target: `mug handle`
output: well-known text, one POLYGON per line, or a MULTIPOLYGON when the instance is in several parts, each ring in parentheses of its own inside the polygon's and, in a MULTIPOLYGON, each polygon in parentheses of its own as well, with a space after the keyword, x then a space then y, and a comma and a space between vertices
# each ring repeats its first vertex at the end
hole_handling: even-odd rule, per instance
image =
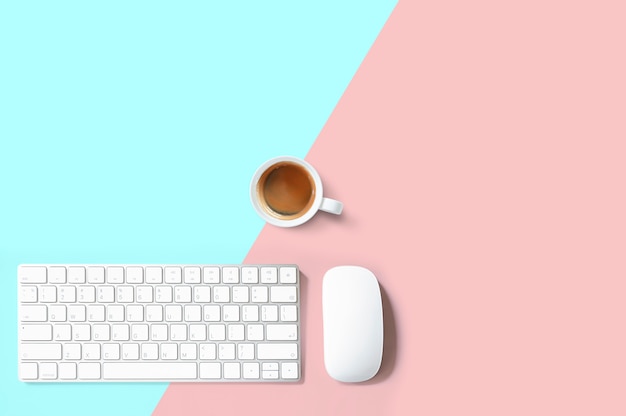
POLYGON ((322 198, 322 202, 320 207, 319 209, 323 211, 337 215, 341 215, 343 208, 343 204, 339 201, 329 198, 322 198))

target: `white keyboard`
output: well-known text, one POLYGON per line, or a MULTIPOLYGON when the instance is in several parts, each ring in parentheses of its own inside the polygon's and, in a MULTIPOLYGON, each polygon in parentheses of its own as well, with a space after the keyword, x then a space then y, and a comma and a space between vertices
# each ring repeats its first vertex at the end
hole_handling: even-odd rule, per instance
POLYGON ((296 265, 34 265, 18 266, 19 377, 21 381, 40 382, 184 381, 189 382, 291 382, 300 380, 300 314, 299 271, 296 265))

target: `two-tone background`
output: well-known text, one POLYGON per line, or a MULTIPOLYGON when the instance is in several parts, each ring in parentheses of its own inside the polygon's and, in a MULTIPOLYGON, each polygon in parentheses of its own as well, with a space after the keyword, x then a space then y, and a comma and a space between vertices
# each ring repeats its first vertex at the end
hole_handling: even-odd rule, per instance
POLYGON ((619 415, 626 413, 626 294, 626 77, 624 5, 612 1, 445 2, 244 2, 221 4, 202 2, 3 2, 0 9, 0 415, 196 415, 214 414, 619 415), (17 381, 16 336, 16 268, 19 263, 298 263, 302 272, 303 383, 291 385, 137 384, 24 384, 17 381), (384 296, 387 335, 382 373, 364 385, 340 385, 325 374, 322 355, 321 278, 328 267, 353 263, 370 268, 379 278, 384 296), (341 218, 322 214, 298 229, 265 228, 248 201, 249 179, 262 161, 284 153, 304 157, 318 169, 328 195, 346 204, 341 218))

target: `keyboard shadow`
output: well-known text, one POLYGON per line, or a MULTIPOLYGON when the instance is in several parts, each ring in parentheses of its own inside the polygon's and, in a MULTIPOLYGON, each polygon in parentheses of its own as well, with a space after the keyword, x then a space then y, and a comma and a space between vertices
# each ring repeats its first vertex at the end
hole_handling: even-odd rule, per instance
POLYGON ((300 270, 299 277, 300 275, 300 329, 299 327, 300 332, 298 335, 300 338, 300 378, 297 382, 288 384, 303 384, 306 376, 305 368, 306 356, 306 344, 303 340, 303 334, 307 333, 306 329, 307 325, 307 320, 308 288, 308 277, 300 270))

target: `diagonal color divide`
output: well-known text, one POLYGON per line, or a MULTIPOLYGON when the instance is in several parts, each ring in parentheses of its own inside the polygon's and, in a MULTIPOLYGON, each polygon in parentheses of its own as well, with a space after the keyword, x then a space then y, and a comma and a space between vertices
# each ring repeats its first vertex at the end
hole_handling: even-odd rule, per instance
POLYGON ((526 2, 514 5, 491 2, 403 2, 399 3, 307 157, 320 171, 328 196, 343 200, 346 209, 341 217, 319 214, 314 220, 296 229, 264 228, 246 258, 246 262, 299 263, 303 274, 303 383, 292 385, 170 385, 154 414, 371 415, 438 414, 442 415, 625 414, 623 395, 626 369, 625 294, 626 182, 624 105, 626 64, 623 53, 626 28, 622 23, 623 7, 613 3, 526 2), (339 384, 327 376, 322 362, 321 279, 326 270, 341 263, 368 266, 378 277, 383 290, 386 336, 383 366, 378 377, 362 385, 339 384))

